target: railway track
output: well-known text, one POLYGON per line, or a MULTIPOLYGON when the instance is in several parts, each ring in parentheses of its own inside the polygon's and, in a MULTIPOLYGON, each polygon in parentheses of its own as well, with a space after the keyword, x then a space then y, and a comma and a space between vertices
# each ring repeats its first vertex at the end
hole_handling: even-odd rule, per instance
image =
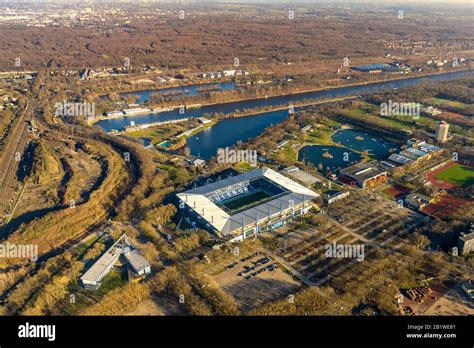
POLYGON ((4 169, 0 173, 0 214, 5 215, 5 212, 13 206, 16 202, 12 202, 13 194, 18 183, 16 173, 19 162, 16 156, 17 153, 23 154, 25 148, 29 140, 28 129, 28 125, 26 121, 31 119, 31 111, 30 102, 27 103, 25 110, 19 120, 18 124, 13 131, 5 146, 5 150, 0 160, 0 168, 4 169))
MULTIPOLYGON (((130 177, 128 181, 128 185, 121 191, 116 199, 116 204, 108 209, 104 217, 89 226, 81 233, 70 239, 61 245, 41 255, 36 262, 34 268, 24 277, 16 282, 2 293, 0 297, 0 303, 6 303, 8 296, 28 277, 34 276, 44 265, 50 259, 72 249, 82 240, 95 233, 98 229, 103 228, 113 213, 117 204, 133 191, 132 190, 138 180, 139 174, 139 163, 133 160, 126 162, 127 171, 130 177)), ((45 117, 37 117, 39 129, 51 131, 61 137, 85 142, 92 137, 96 141, 104 143, 112 147, 114 151, 121 152, 120 145, 114 143, 113 140, 104 139, 101 135, 95 136, 84 131, 78 126, 63 123, 51 125, 45 117)), ((11 139, 19 139, 14 145, 10 145, 10 149, 4 156, 6 159, 10 154, 10 158, 14 160, 14 154, 24 148, 27 144, 28 126, 25 119, 31 119, 32 106, 27 113, 25 112, 21 120, 22 126, 11 139)), ((15 171, 19 165, 14 161, 9 161, 8 168, 8 172, 2 173, 2 192, 0 192, 1 202, 5 202, 3 198, 10 195, 15 186, 9 190, 3 184, 4 181, 12 184, 16 176, 15 171)), ((25 304, 36 296, 46 284, 42 284, 30 294, 29 299, 25 304)), ((51 279, 62 271, 67 267, 67 263, 60 267, 48 278, 51 279)), ((24 309, 24 305, 15 311, 17 315, 24 309)), ((33 109, 41 114, 41 110, 34 108, 33 109)), ((75 256, 75 259, 79 259, 82 255, 75 256)), ((44 100, 47 96, 41 95, 44 100)), ((9 208, 7 203, 5 208, 9 208)), ((36 97, 40 98, 40 94, 36 97)))

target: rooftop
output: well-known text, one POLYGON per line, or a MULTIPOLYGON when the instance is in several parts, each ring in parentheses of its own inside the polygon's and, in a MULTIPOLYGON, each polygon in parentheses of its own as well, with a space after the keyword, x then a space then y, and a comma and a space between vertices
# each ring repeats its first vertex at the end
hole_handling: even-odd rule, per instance
POLYGON ((427 155, 427 152, 422 151, 418 149, 413 148, 409 148, 406 150, 404 151, 407 151, 416 156, 419 158, 423 157, 427 155))
POLYGON ((323 193, 323 197, 327 199, 330 199, 346 193, 350 191, 341 191, 332 189, 323 193))
POLYGON ((369 65, 365 65, 357 66, 353 67, 352 69, 364 72, 371 71, 379 70, 386 71, 398 71, 399 69, 395 67, 388 64, 367 64, 369 65))
POLYGON ((387 159, 391 161, 402 165, 408 164, 413 162, 413 160, 404 156, 397 154, 391 154, 387 159))
POLYGON ((364 181, 379 175, 386 173, 386 170, 379 167, 377 162, 373 161, 366 163, 359 163, 349 167, 340 170, 341 174, 354 178, 358 180, 364 181))
POLYGON ((313 175, 305 171, 301 170, 298 167, 294 166, 284 168, 283 173, 299 181, 308 186, 321 182, 322 181, 313 175))
POLYGON ((437 152, 443 150, 442 148, 431 144, 426 144, 426 143, 424 144, 419 146, 418 149, 422 150, 422 151, 430 153, 433 152, 437 152))
POLYGON ((151 266, 150 265, 149 263, 145 258, 139 251, 135 249, 124 253, 123 255, 125 259, 126 259, 133 270, 137 273, 151 266))
POLYGON ((107 268, 114 264, 122 253, 125 247, 124 243, 125 235, 120 238, 103 254, 80 279, 86 282, 96 282, 97 280, 107 268))
POLYGON ((108 272, 111 268, 119 259, 123 254, 125 261, 129 263, 133 270, 138 273, 140 271, 151 266, 139 251, 134 244, 130 241, 128 237, 124 234, 97 260, 81 278, 84 283, 98 283, 100 277, 104 275, 104 272, 108 272))
POLYGON ((265 219, 291 207, 292 204, 297 205, 303 202, 307 203, 319 195, 298 183, 268 168, 259 168, 248 172, 180 193, 178 196, 186 205, 204 219, 218 231, 224 235, 229 235, 235 230, 243 226, 265 219), (228 193, 235 192, 237 197, 246 186, 260 179, 264 179, 279 188, 276 195, 264 198, 260 204, 254 205, 249 205, 248 209, 241 210, 236 213, 226 212, 215 197, 221 195, 227 196, 228 193))
POLYGON ((464 241, 473 240, 474 238, 474 232, 469 232, 471 233, 462 234, 460 237, 460 239, 464 241))

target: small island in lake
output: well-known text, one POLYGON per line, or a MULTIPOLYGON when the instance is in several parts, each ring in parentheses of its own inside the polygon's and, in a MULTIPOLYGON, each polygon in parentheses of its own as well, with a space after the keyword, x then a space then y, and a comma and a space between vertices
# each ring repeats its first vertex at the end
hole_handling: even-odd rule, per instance
POLYGON ((333 158, 333 155, 331 154, 327 151, 325 152, 324 152, 322 156, 326 158, 333 158))

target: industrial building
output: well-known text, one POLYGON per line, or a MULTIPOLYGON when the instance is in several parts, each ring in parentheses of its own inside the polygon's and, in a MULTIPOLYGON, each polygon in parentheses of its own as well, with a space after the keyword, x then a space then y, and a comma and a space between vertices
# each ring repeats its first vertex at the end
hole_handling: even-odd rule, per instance
POLYGON ((377 161, 370 162, 364 163, 359 163, 349 167, 339 170, 339 179, 344 182, 348 184, 357 185, 363 188, 370 186, 374 186, 379 183, 386 181, 388 173, 385 169, 381 167, 377 161))
POLYGON ((359 71, 361 72, 376 73, 384 71, 385 72, 397 72, 401 69, 397 67, 389 64, 370 64, 368 65, 364 65, 352 67, 353 70, 359 71))
POLYGON ((428 153, 415 148, 406 148, 408 149, 402 151, 399 153, 400 155, 408 158, 414 160, 412 161, 417 161, 423 159, 428 159, 432 156, 428 154, 428 153))
POLYGON ((397 154, 391 154, 388 158, 389 161, 396 164, 397 165, 407 165, 413 163, 413 159, 397 154))
POLYGON ((434 155, 437 155, 444 150, 440 147, 426 143, 427 142, 418 139, 412 138, 407 141, 408 148, 402 151, 397 154, 391 154, 387 159, 388 162, 394 164, 398 166, 409 165, 423 161, 429 159, 434 155))
POLYGON ((329 190, 321 194, 323 195, 323 199, 326 204, 329 205, 346 197, 350 195, 350 191, 346 190, 347 191, 329 190))
POLYGON ((418 192, 414 192, 407 195, 404 200, 404 203, 408 206, 417 210, 421 210, 422 208, 426 206, 433 201, 433 198, 429 196, 422 194, 418 192))
POLYGON ((239 241, 262 232, 283 226, 287 221, 308 211, 313 205, 313 200, 320 195, 298 183, 268 168, 259 168, 254 170, 186 191, 177 195, 180 201, 180 207, 198 224, 222 238, 231 241, 239 241))
POLYGON ((96 261, 80 279, 85 288, 96 290, 100 287, 102 279, 112 270, 115 265, 120 264, 127 267, 128 276, 130 281, 137 281, 144 278, 146 274, 151 273, 151 267, 147 260, 143 256, 135 245, 130 241, 128 237, 124 234, 96 261))

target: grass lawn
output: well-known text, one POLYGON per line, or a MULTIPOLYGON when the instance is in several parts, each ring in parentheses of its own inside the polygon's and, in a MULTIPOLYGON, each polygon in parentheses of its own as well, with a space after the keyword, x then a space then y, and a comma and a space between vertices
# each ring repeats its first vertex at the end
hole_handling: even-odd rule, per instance
POLYGON ((345 111, 346 114, 350 116, 357 117, 364 116, 368 114, 370 114, 370 112, 364 109, 362 109, 356 108, 358 109, 350 109, 345 111))
POLYGON ((160 169, 167 171, 170 175, 176 174, 177 168, 171 165, 162 163, 162 164, 159 165, 160 169))
POLYGON ((278 150, 271 154, 270 158, 279 161, 277 160, 286 161, 296 161, 297 159, 297 153, 296 149, 292 148, 292 146, 294 143, 293 141, 289 141, 291 142, 287 144, 282 148, 278 149, 278 150))
POLYGON ((296 151, 290 146, 286 146, 281 150, 280 150, 284 155, 285 160, 288 161, 295 161, 297 160, 296 155, 296 151))
POLYGON ((461 186, 468 186, 474 183, 474 168, 472 167, 457 164, 435 175, 436 178, 456 185, 461 186))
POLYGON ((318 125, 318 126, 308 133, 307 133, 306 137, 306 141, 311 143, 325 145, 332 145, 334 144, 331 138, 334 131, 333 129, 326 125, 318 125))
POLYGON ((438 98, 430 98, 425 101, 425 102, 436 106, 445 107, 451 108, 457 110, 461 110, 467 107, 467 104, 458 101, 454 101, 446 99, 438 98))
POLYGON ((374 104, 365 101, 361 101, 363 102, 360 102, 361 109, 365 110, 368 112, 374 113, 378 113, 380 112, 380 108, 378 105, 374 104))
POLYGON ((239 162, 234 165, 234 169, 238 170, 240 172, 247 172, 253 169, 256 169, 250 163, 246 162, 239 162))
POLYGON ((113 270, 104 277, 98 290, 88 290, 84 288, 76 282, 71 282, 68 287, 69 293, 74 295, 74 300, 73 302, 68 294, 62 301, 60 301, 54 309, 54 314, 71 315, 76 314, 81 310, 96 303, 111 290, 123 286, 128 283, 127 273, 123 271, 120 272, 113 270))
POLYGON ((231 214, 235 214, 238 211, 244 210, 250 208, 251 206, 255 206, 268 199, 271 195, 264 191, 259 191, 252 193, 240 198, 235 199, 228 202, 225 202, 221 205, 230 210, 231 214))
POLYGON ((88 248, 95 242, 99 239, 101 238, 97 236, 94 236, 81 243, 73 249, 73 252, 77 255, 79 255, 85 252, 87 248, 88 248))
POLYGON ((408 122, 401 120, 394 116, 380 116, 379 119, 383 120, 386 125, 402 129, 408 130, 414 127, 413 126, 413 125, 408 122))
POLYGON ((181 124, 172 124, 170 125, 164 125, 156 126, 132 132, 127 132, 126 135, 131 137, 140 138, 145 138, 150 140, 154 144, 160 143, 164 140, 168 139, 186 128, 181 124))

